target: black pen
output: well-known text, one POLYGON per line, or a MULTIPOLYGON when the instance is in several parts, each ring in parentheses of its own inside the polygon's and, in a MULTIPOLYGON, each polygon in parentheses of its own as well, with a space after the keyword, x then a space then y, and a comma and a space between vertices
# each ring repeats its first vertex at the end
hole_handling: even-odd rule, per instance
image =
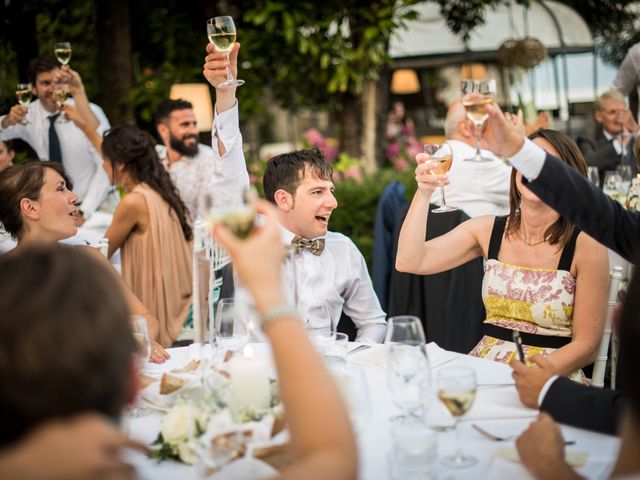
POLYGON ((514 343, 515 343, 519 359, 521 362, 525 363, 525 357, 523 349, 522 340, 520 333, 518 330, 513 330, 512 333, 512 338, 514 343))

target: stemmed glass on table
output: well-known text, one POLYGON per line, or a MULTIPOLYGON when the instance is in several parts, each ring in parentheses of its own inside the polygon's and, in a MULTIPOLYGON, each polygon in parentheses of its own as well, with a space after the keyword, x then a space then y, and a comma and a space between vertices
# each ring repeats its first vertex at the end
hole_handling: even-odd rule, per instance
POLYGON ((475 162, 487 162, 493 159, 482 156, 480 146, 482 125, 488 117, 488 115, 485 110, 485 105, 495 102, 496 86, 496 82, 493 78, 487 80, 462 80, 461 85, 461 91, 463 98, 462 102, 466 112, 467 118, 472 121, 475 127, 476 143, 476 152, 474 156, 464 160, 475 162))
MULTIPOLYGON (((424 153, 429 155, 429 159, 428 161, 430 166, 429 173, 432 175, 442 175, 447 173, 451 168, 453 156, 452 150, 449 144, 445 142, 441 144, 424 144, 424 153)), ((440 184, 442 206, 430 211, 433 213, 440 213, 458 210, 457 207, 447 205, 445 198, 444 185, 440 184)))
MULTIPOLYGON (((134 355, 139 374, 142 373, 148 362, 151 352, 151 344, 148 331, 147 324, 145 317, 140 315, 135 315, 131 317, 131 324, 132 334, 135 341, 136 347, 134 355)), ((152 411, 151 409, 139 406, 133 406, 128 409, 129 416, 134 417, 140 417, 149 415, 152 411)))
MULTIPOLYGON (((18 83, 16 87, 16 97, 18 102, 21 106, 28 107, 28 106, 32 99, 32 91, 30 83, 18 83)), ((26 119, 21 123, 24 125, 31 123, 26 119)))
POLYGON ((446 466, 454 468, 462 468, 472 466, 477 463, 477 459, 472 456, 465 455, 460 448, 459 428, 458 426, 459 420, 472 406, 475 398, 477 381, 475 373, 473 369, 466 367, 451 367, 439 371, 437 377, 437 390, 439 399, 455 419, 456 441, 456 453, 441 458, 441 463, 446 466))
POLYGON ((402 412, 400 416, 393 417, 392 420, 403 420, 413 417, 418 418, 423 405, 420 386, 431 379, 431 373, 426 348, 424 331, 420 319, 414 316, 397 316, 389 318, 385 343, 389 345, 387 373, 387 384, 392 401, 402 412))
POLYGON ((246 311, 243 311, 243 306, 239 305, 233 298, 221 298, 216 305, 215 322, 215 333, 217 346, 222 350, 223 355, 230 351, 234 353, 241 351, 245 345, 249 342, 249 331, 246 320, 246 311))
MULTIPOLYGON (((217 51, 225 52, 228 60, 231 51, 236 40, 236 28, 232 17, 228 16, 219 16, 207 20, 207 33, 209 41, 214 45, 217 51)), ((229 67, 227 65, 227 80, 218 85, 217 88, 236 87, 245 84, 244 80, 238 79, 234 79, 229 67)))

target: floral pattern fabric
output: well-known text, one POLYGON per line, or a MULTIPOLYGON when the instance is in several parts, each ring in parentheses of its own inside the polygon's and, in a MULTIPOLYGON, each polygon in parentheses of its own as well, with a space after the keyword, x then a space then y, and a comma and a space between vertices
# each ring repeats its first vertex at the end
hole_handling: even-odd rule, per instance
MULTIPOLYGON (((533 334, 564 337, 572 337, 572 321, 576 281, 569 271, 534 269, 506 264, 494 259, 488 259, 485 264, 485 274, 483 279, 482 294, 487 316, 484 322, 501 327, 533 334)), ((505 363, 510 362, 516 355, 516 348, 514 343, 485 335, 469 354, 505 363)), ((547 355, 555 349, 524 345, 525 356, 529 357, 538 354, 547 355)), ((583 378, 581 371, 571 376, 579 381, 583 378)))

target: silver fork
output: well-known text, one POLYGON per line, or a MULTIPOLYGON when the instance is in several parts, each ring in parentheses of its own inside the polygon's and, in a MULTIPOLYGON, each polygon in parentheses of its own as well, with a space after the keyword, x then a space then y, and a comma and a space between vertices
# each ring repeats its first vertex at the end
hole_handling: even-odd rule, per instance
MULTIPOLYGON (((502 436, 498 436, 489 432, 476 424, 472 424, 472 427, 481 434, 490 440, 499 442, 512 440, 518 437, 518 435, 513 435, 504 437, 502 436)), ((567 446, 574 445, 576 442, 572 440, 565 440, 563 444, 567 446)))
POLYGON ((359 351, 365 350, 371 348, 371 346, 369 345, 361 345, 347 352, 347 354, 351 354, 355 353, 359 351))
POLYGON ((516 436, 518 435, 505 436, 507 437, 499 436, 495 435, 482 428, 476 424, 472 424, 472 427, 481 434, 487 438, 493 441, 499 441, 497 442, 506 441, 512 440, 518 437, 516 436))

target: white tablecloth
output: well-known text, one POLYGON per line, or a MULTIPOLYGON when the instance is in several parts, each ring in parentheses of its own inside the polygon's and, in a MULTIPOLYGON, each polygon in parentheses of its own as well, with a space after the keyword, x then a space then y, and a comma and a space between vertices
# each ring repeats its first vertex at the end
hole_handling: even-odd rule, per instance
MULTIPOLYGON (((492 458, 497 449, 514 445, 514 441, 496 442, 487 439, 471 428, 471 424, 475 423, 498 435, 516 435, 522 432, 537 415, 537 411, 526 408, 519 401, 510 374, 511 370, 507 365, 445 351, 430 343, 428 350, 433 372, 451 365, 463 365, 471 367, 477 372, 478 388, 474 405, 460 424, 463 450, 476 456, 480 462, 474 467, 457 470, 449 469, 439 464, 434 467, 437 478, 458 479, 498 479, 531 478, 520 464, 492 458)), ((390 428, 389 418, 397 413, 387 393, 386 378, 384 366, 385 346, 374 346, 374 348, 348 356, 349 364, 364 371, 370 395, 371 415, 364 430, 358 434, 360 457, 360 478, 367 480, 386 479, 390 477, 387 456, 391 449, 390 428)), ((565 439, 576 441, 575 445, 566 447, 571 450, 588 452, 587 464, 578 471, 588 478, 605 478, 617 453, 619 442, 617 438, 568 427, 562 427, 565 439)), ((170 461, 158 463, 141 455, 134 454, 130 457, 143 479, 183 479, 198 478, 193 467, 170 461)), ((155 439, 159 431, 161 417, 160 413, 141 418, 125 419, 125 427, 133 437, 149 443, 155 439)), ((195 352, 192 348, 170 349, 172 358, 162 366, 150 365, 149 369, 154 372, 164 371, 184 365, 195 352)), ((438 455, 453 453, 454 445, 454 432, 438 433, 438 455)), ((241 478, 223 469, 216 478, 241 478)), ((258 355, 268 355, 268 344, 256 349, 258 355)), ((434 398, 432 408, 442 408, 434 398)))

